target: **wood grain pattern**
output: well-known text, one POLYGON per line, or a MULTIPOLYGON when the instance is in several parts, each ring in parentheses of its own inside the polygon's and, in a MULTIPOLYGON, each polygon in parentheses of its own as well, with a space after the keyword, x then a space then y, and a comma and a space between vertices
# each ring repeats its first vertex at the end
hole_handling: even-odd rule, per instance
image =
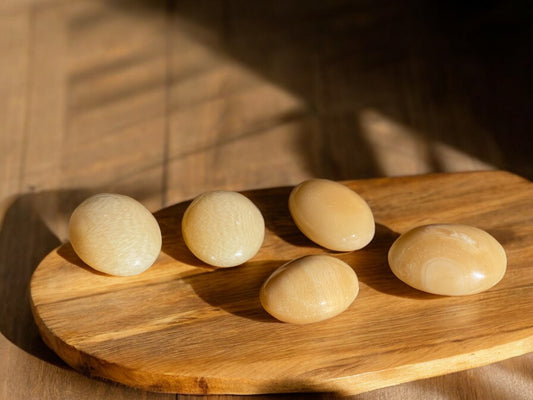
POLYGON ((374 212, 378 228, 375 239, 368 247, 358 252, 334 254, 354 267, 361 282, 360 296, 346 312, 328 321, 304 326, 279 323, 261 309, 258 299, 259 287, 270 272, 286 261, 299 256, 325 252, 303 237, 291 221, 286 204, 290 186, 245 192, 263 212, 267 226, 266 242, 255 258, 238 268, 219 270, 207 267, 189 254, 180 237, 179 223, 187 202, 156 212, 164 237, 163 251, 155 266, 136 277, 116 278, 96 273, 81 263, 67 243, 47 256, 35 271, 31 284, 32 310, 45 342, 69 364, 83 373, 154 391, 206 394, 211 393, 258 393, 304 391, 320 391, 353 394, 399 383, 475 367, 533 351, 533 274, 530 262, 532 255, 533 187, 529 181, 505 172, 479 172, 352 181, 344 182, 365 197, 374 212), (466 297, 441 297, 418 292, 395 279, 386 264, 387 249, 397 235, 417 225, 432 222, 459 222, 484 228, 502 243, 507 252, 509 267, 503 280, 488 292, 466 297))

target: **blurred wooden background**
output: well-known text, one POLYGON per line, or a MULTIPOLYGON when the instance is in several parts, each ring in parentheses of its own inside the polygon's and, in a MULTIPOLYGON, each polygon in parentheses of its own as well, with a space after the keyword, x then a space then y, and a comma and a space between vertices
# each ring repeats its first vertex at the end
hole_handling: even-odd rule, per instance
MULTIPOLYGON (((69 369, 41 343, 29 310, 27 291, 30 275, 42 257, 66 238, 66 223, 72 209, 89 194, 102 191, 120 192, 137 198, 153 211, 213 188, 237 190, 293 184, 310 177, 345 179, 484 169, 505 169, 531 179, 533 175, 532 106, 533 26, 526 2, 442 2, 376 0, 270 1, 198 0, 176 1, 124 1, 2 0, 0 4, 0 399, 195 399, 200 397, 145 393, 110 383, 88 379, 69 369)), ((352 399, 533 399, 533 357, 528 355, 485 367, 362 394, 352 399)), ((255 396, 254 398, 315 398, 319 395, 255 396)))

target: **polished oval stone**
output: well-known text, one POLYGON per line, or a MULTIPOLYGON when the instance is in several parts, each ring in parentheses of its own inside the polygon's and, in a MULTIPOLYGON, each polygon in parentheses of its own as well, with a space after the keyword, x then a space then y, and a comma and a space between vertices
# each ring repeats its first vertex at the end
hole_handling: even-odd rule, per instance
POLYGON ((264 283, 260 291, 260 300, 263 307, 269 314, 281 321, 290 323, 303 324, 321 321, 335 316, 346 310, 357 296, 359 289, 358 279, 353 269, 341 260, 327 255, 310 255, 290 261, 277 269, 272 274, 264 283))
POLYGON ((294 221, 302 233, 314 242, 328 249, 338 251, 351 251, 361 249, 371 241, 375 232, 375 225, 372 211, 364 199, 351 189, 337 182, 324 179, 313 179, 304 182, 294 188, 291 192, 289 199, 289 210, 294 221))
POLYGON ((252 258, 259 250, 263 242, 265 230, 264 219, 259 209, 246 197, 240 193, 229 191, 213 191, 204 193, 194 199, 185 211, 182 222, 182 232, 185 243, 191 252, 198 258, 208 264, 218 267, 232 267, 242 264, 252 258))
POLYGON ((499 242, 487 232, 472 226, 456 224, 434 224, 417 227, 401 235, 392 245, 388 254, 388 259, 391 270, 400 280, 417 289, 430 293, 442 295, 456 296, 473 294, 485 291, 500 281, 505 274, 507 261, 505 251, 499 242))
POLYGON ((88 198, 77 207, 72 214, 68 226, 70 242, 77 255, 87 264, 94 269, 107 274, 121 276, 127 276, 139 274, 149 268, 155 261, 160 253, 162 241, 160 228, 154 216, 141 203, 130 197, 117 194, 101 193, 88 198))

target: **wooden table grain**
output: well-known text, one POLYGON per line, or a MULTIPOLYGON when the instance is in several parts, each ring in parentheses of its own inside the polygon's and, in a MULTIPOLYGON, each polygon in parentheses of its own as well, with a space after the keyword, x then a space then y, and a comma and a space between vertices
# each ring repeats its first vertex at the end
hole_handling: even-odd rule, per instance
MULTIPOLYGON (((425 2, 361 1, 300 1, 288 2, 219 0, 181 1, 127 1, 4 0, 0 5, 0 278, 0 399, 199 399, 204 397, 148 393, 85 377, 65 366, 41 341, 29 310, 28 289, 31 274, 44 255, 66 240, 66 223, 73 208, 88 195, 105 190, 132 195, 153 211, 212 189, 242 190, 295 184, 309 177, 349 179, 471 170, 506 169, 531 180, 533 176, 531 126, 531 23, 525 7, 507 2, 443 5, 425 2)), ((359 394, 352 399, 528 399, 533 397, 533 356, 527 355, 475 369, 359 394)), ((297 395, 253 397, 257 398, 333 398, 334 394, 297 395)))

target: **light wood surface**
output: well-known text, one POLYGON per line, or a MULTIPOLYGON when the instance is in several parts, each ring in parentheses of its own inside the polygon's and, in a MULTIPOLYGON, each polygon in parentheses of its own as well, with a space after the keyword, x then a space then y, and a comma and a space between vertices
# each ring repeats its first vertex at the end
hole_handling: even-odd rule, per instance
MULTIPOLYGON (((171 399, 176 395, 155 394, 90 379, 65 366, 41 341, 29 309, 28 287, 32 273, 45 255, 66 240, 66 221, 73 208, 88 195, 102 191, 123 193, 137 198, 153 211, 188 199, 209 189, 243 190, 296 184, 309 177, 346 179, 485 169, 506 169, 532 180, 531 101, 531 19, 526 6, 512 2, 456 3, 372 1, 293 1, 289 2, 216 0, 203 1, 7 0, 0 2, 0 335, 0 399, 171 399)), ((364 393, 354 399, 529 399, 533 397, 532 356, 528 355, 479 368, 364 393)), ((333 398, 337 396, 312 394, 309 398, 333 398)), ((201 399, 193 395, 178 398, 201 399)))
POLYGON ((250 394, 280 392, 331 392, 346 395, 478 366, 533 351, 533 238, 533 184, 517 176, 502 172, 472 172, 352 181, 345 183, 364 197, 374 211, 377 233, 370 245, 359 251, 331 253, 354 268, 360 280, 360 294, 354 303, 342 314, 329 320, 303 326, 278 322, 265 312, 259 302, 259 290, 265 280, 274 270, 288 261, 305 255, 328 253, 302 235, 287 212, 290 187, 250 191, 245 194, 262 210, 267 226, 265 240, 258 254, 244 265, 233 268, 212 268, 195 258, 185 245, 179 230, 188 201, 156 212, 163 236, 163 251, 155 265, 145 272, 133 277, 112 277, 91 270, 77 256, 68 242, 46 257, 33 274, 31 285, 32 310, 45 342, 71 366, 87 375, 105 378, 147 390, 196 394, 250 394), (387 252, 396 237, 413 227, 432 223, 464 223, 487 230, 505 246, 509 265, 504 280, 495 287, 478 295, 451 297, 431 295, 412 289, 394 277, 387 265, 387 252))

